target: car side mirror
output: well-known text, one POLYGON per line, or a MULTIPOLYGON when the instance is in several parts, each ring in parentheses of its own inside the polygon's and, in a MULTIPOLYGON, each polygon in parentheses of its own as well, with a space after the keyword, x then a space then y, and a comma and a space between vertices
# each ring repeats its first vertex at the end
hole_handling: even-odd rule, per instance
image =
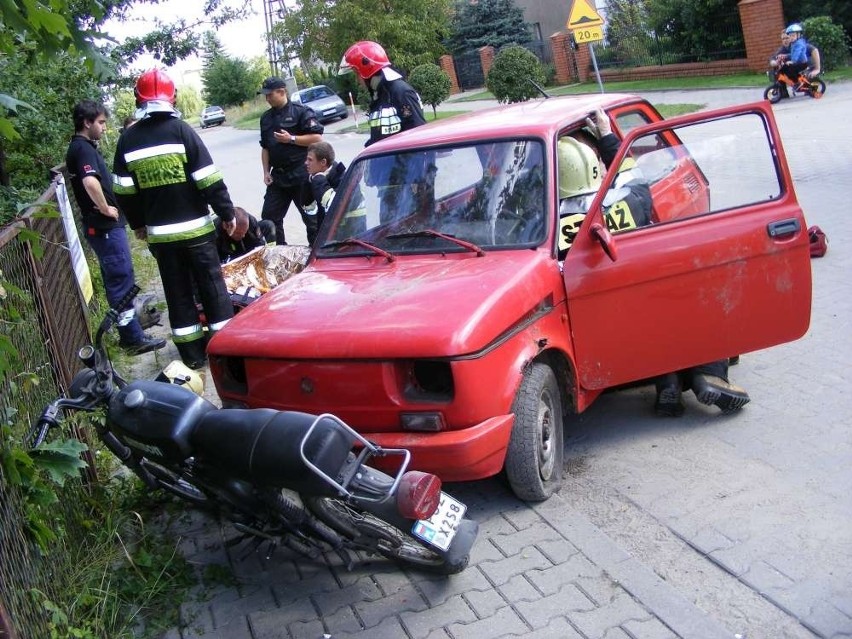
POLYGON ((602 248, 607 255, 613 262, 617 261, 617 248, 611 233, 600 223, 595 223, 591 225, 590 230, 591 235, 599 242, 602 248))

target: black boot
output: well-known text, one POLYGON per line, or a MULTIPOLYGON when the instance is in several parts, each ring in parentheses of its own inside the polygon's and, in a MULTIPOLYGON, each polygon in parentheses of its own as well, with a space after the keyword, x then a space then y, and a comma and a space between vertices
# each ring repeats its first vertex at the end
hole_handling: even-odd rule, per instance
POLYGON ((657 379, 656 383, 657 395, 654 407, 655 412, 658 416, 669 417, 679 417, 683 415, 684 411, 684 407, 681 397, 681 383, 680 376, 676 373, 670 373, 657 379))
POLYGON ((692 389, 700 403, 707 405, 716 405, 725 415, 739 410, 749 402, 750 398, 745 390, 720 377, 698 373, 693 376, 692 383, 692 389))

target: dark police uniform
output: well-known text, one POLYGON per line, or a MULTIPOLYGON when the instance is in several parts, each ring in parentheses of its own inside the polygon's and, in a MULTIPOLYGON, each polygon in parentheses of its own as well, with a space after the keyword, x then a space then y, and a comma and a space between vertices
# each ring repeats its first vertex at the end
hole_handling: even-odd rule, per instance
POLYGON ((309 244, 313 244, 318 228, 316 216, 307 214, 304 208, 304 201, 310 201, 307 170, 305 166, 307 147, 294 144, 284 144, 277 142, 273 136, 276 131, 285 130, 293 136, 323 133, 324 128, 318 121, 313 110, 306 106, 289 101, 282 108, 270 108, 262 114, 260 121, 260 146, 268 151, 271 170, 272 183, 267 185, 261 217, 272 221, 275 225, 277 245, 286 244, 283 221, 291 203, 295 204, 306 227, 309 244))

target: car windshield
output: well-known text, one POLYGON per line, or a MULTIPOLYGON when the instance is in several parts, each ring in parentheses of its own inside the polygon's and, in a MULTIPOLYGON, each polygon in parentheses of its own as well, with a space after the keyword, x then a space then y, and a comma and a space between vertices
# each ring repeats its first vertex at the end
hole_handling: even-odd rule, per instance
POLYGON ((328 88, 324 87, 317 87, 305 90, 300 93, 300 98, 302 102, 308 102, 315 101, 334 95, 328 88))
POLYGON ((332 256, 370 253, 363 243, 393 254, 474 251, 535 246, 545 239, 546 231, 543 147, 539 140, 508 140, 437 149, 409 151, 363 159, 353 164, 333 200, 318 248, 318 256, 332 256))

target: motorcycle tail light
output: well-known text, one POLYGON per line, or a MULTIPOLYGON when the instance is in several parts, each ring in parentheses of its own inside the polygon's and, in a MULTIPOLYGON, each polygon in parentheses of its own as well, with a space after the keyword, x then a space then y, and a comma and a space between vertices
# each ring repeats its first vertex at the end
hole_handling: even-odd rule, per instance
POLYGON ((410 519, 428 519, 436 511, 440 499, 442 483, 436 475, 419 471, 407 471, 401 479, 397 494, 397 504, 400 514, 404 517, 410 519))

